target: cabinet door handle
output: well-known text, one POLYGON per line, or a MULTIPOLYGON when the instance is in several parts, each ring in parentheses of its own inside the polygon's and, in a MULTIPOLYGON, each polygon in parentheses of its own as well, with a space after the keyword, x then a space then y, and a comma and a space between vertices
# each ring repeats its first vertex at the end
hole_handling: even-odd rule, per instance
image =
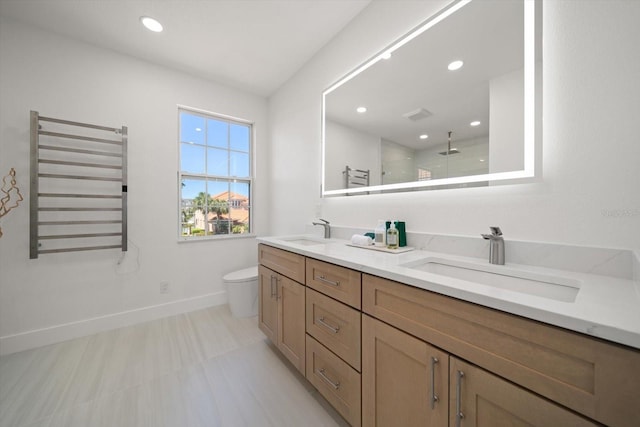
POLYGON ((318 375, 326 382, 330 385, 336 390, 339 389, 340 385, 340 383, 338 382, 336 383, 329 379, 325 374, 325 369, 323 368, 318 371, 318 375))
POLYGON ((464 372, 457 369, 456 390, 456 427, 460 427, 461 421, 464 417, 464 415, 461 409, 461 396, 462 380, 464 376, 464 372))
POLYGON ((430 364, 430 393, 431 397, 430 401, 431 409, 434 410, 435 408, 435 404, 439 399, 435 392, 435 366, 439 361, 437 357, 432 356, 430 364))
POLYGON ((270 276, 271 298, 272 298, 276 297, 277 300, 277 283, 276 281, 276 285, 274 289, 274 279, 277 279, 276 276, 272 275, 270 276))
POLYGON ((338 333, 340 329, 340 327, 338 326, 334 327, 325 322, 325 320, 324 316, 321 316, 321 317, 317 319, 317 322, 334 333, 338 333))
POLYGON ((328 279, 323 275, 319 275, 321 276, 317 276, 316 279, 322 282, 336 287, 340 285, 340 282, 338 281, 333 281, 328 279))

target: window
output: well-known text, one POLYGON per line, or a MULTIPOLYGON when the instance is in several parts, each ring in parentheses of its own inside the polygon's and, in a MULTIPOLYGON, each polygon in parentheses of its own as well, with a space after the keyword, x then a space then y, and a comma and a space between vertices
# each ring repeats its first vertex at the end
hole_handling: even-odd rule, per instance
POLYGON ((430 170, 425 169, 421 168, 418 168, 418 180, 421 181, 426 180, 430 180, 432 175, 430 170))
POLYGON ((179 113, 179 141, 180 163, 179 169, 180 195, 180 220, 179 237, 188 240, 211 236, 247 234, 251 232, 251 214, 252 162, 251 155, 252 125, 247 122, 180 108, 179 113))

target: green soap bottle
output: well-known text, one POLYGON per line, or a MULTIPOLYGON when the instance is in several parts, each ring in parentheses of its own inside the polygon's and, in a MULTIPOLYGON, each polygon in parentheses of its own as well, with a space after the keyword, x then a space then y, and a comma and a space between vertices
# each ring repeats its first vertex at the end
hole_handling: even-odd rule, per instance
POLYGON ((395 221, 391 221, 390 227, 387 231, 387 248, 390 249, 396 249, 399 247, 398 234, 398 230, 397 230, 395 225, 395 221))

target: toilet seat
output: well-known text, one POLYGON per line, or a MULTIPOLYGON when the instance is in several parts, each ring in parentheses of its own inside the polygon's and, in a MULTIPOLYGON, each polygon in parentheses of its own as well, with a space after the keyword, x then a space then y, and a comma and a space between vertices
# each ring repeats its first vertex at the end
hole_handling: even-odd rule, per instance
POLYGON ((223 278, 224 281, 229 283, 244 282, 257 279, 258 275, 258 267, 256 266, 251 267, 236 271, 226 274, 223 278))

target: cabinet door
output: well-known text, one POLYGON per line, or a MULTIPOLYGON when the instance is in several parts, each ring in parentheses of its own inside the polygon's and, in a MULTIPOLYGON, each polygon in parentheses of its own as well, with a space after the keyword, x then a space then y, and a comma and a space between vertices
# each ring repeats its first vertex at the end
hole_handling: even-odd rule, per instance
POLYGON ((370 317, 362 315, 362 420, 364 426, 446 426, 448 422, 448 359, 448 354, 420 340, 370 317))
POLYGON ((494 427, 507 426, 511 427, 552 426, 594 426, 599 425, 511 383, 482 369, 451 356, 450 361, 450 425, 457 427, 494 427))
POLYGON ((284 276, 278 275, 277 281, 278 317, 278 330, 277 345, 280 350, 304 376, 305 372, 305 287, 302 285, 284 276))
POLYGON ((259 267, 259 319, 258 324, 259 328, 273 343, 277 342, 278 302, 276 298, 277 286, 277 274, 261 265, 259 267))

